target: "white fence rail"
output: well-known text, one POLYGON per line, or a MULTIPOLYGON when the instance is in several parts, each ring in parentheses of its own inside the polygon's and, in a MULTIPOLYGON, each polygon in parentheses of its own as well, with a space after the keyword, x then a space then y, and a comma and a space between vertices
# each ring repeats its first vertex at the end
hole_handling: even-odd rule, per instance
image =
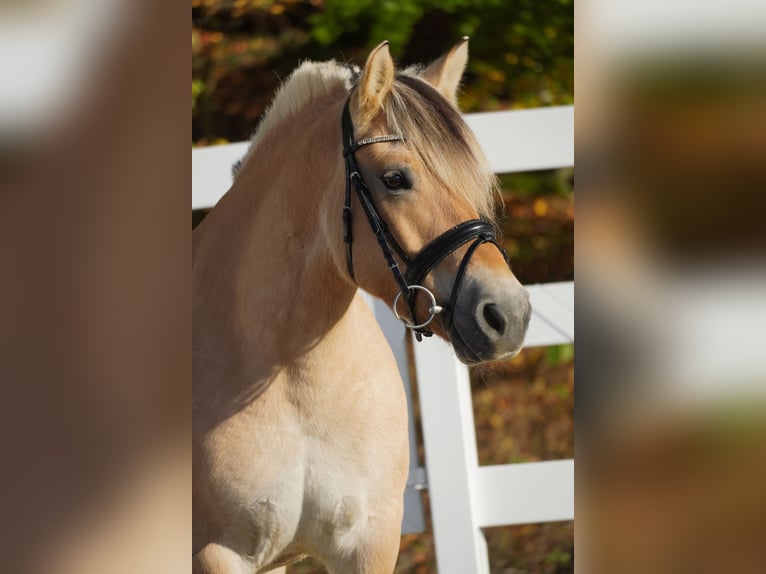
MULTIPOLYGON (((505 525, 574 519, 574 460, 566 460, 487 466, 479 466, 468 371, 456 358, 450 346, 435 336, 415 345, 415 361, 425 448, 425 469, 420 467, 415 446, 415 427, 410 408, 410 429, 411 453, 410 478, 405 496, 404 532, 423 531, 424 523, 420 490, 427 488, 429 492, 439 574, 489 574, 486 543, 480 528, 505 525)), ((574 166, 574 111, 572 107, 551 107, 531 110, 468 114, 465 118, 474 131, 496 173, 504 173, 574 166)), ((574 343, 574 286, 572 282, 528 286, 533 311, 525 347, 574 343)), ((212 207, 229 188, 231 165, 245 154, 247 142, 193 150, 192 209, 212 207)), ((411 388, 404 330, 384 302, 368 297, 369 302, 397 358, 409 399, 411 388)))
MULTIPOLYGON (((574 159, 573 143, 574 131, 574 115, 572 107, 564 106, 526 110, 479 113, 464 116, 479 140, 495 173, 506 173, 572 166, 574 159)), ((249 142, 239 142, 231 144, 194 149, 192 169, 192 209, 212 207, 228 189, 231 182, 231 166, 245 154, 249 142)))

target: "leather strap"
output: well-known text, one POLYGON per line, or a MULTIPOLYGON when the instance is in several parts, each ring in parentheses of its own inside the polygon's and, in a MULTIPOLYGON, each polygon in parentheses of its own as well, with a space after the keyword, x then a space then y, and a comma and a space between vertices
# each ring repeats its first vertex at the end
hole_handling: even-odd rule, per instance
POLYGON ((348 98, 344 107, 342 118, 343 154, 346 166, 346 185, 345 200, 343 209, 344 237, 348 270, 351 277, 355 281, 352 246, 353 242, 352 227, 351 196, 351 186, 354 188, 388 265, 408 305, 411 318, 415 320, 414 310, 410 304, 410 290, 402 272, 392 253, 391 244, 395 245, 395 250, 402 255, 403 251, 388 231, 386 224, 379 215, 369 190, 362 177, 355 160, 354 152, 362 146, 376 143, 392 141, 403 141, 404 137, 393 135, 380 136, 368 138, 355 142, 349 106, 351 98, 348 98))
POLYGON ((442 260, 472 239, 481 238, 482 242, 489 241, 495 241, 497 233, 494 227, 486 221, 481 219, 474 219, 459 224, 440 235, 425 246, 409 264, 406 278, 409 283, 420 284, 427 274, 442 260))

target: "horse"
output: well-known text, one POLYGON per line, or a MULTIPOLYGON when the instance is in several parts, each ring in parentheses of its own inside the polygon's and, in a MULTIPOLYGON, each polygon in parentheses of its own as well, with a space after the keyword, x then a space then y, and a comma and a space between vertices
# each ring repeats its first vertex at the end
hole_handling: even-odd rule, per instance
POLYGON ((193 571, 218 574, 266 572, 311 554, 332 573, 393 573, 398 554, 409 453, 405 394, 395 359, 360 289, 388 302, 418 338, 435 333, 451 342, 459 358, 467 364, 510 358, 520 350, 531 313, 527 293, 510 270, 492 222, 498 184, 472 133, 461 117, 455 100, 468 55, 467 37, 430 65, 397 70, 385 41, 370 53, 363 68, 335 62, 304 62, 282 84, 261 122, 227 192, 193 233, 193 571))

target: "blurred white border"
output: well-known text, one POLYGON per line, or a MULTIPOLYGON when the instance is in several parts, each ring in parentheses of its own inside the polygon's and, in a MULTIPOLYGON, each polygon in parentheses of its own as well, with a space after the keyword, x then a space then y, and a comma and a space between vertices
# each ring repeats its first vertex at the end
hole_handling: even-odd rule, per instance
POLYGON ((588 16, 580 21, 589 33, 597 36, 600 48, 623 53, 682 50, 698 47, 751 47, 766 44, 766 2, 758 0, 586 0, 576 5, 576 9, 585 8, 588 16))
POLYGON ((128 18, 130 0, 63 0, 18 7, 0 6, 0 122, 0 131, 26 135, 44 128, 66 109, 78 95, 89 79, 89 73, 106 43, 115 38, 128 18))

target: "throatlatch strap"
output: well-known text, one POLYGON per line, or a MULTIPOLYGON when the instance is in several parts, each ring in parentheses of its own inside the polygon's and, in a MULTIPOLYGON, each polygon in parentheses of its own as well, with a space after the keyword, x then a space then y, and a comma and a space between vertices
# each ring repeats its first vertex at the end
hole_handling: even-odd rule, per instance
POLYGON ((352 247, 353 240, 352 227, 351 196, 351 183, 352 163, 353 165, 353 171, 357 171, 353 156, 353 152, 347 154, 346 151, 352 149, 354 137, 353 126, 351 121, 349 107, 350 97, 346 102, 342 115, 342 121, 343 155, 345 159, 346 177, 345 196, 342 214, 343 220, 343 238, 346 245, 346 251, 347 269, 353 281, 356 282, 354 271, 352 247))

